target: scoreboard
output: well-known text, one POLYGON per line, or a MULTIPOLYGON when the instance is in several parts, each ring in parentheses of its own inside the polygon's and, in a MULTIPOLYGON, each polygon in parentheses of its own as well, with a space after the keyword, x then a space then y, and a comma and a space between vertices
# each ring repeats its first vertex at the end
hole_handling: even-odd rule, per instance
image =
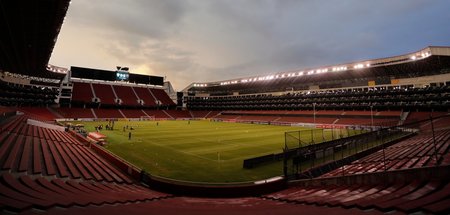
POLYGON ((116 77, 116 81, 127 81, 129 80, 129 76, 128 67, 123 67, 117 66, 116 77))
POLYGON ((118 71, 116 73, 116 81, 128 81, 129 79, 129 74, 128 72, 118 71))
POLYGON ((127 67, 117 67, 117 71, 101 70, 97 69, 87 68, 72 66, 70 72, 70 77, 76 78, 89 79, 97 80, 112 81, 123 81, 133 83, 146 84, 164 86, 164 78, 159 76, 144 75, 138 74, 133 74, 129 72, 127 67))

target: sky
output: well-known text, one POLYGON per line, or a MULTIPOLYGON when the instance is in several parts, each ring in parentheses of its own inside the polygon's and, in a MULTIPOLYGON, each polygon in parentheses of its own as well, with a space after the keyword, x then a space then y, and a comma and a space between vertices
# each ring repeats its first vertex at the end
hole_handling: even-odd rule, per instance
POLYGON ((399 55, 417 51, 428 46, 450 46, 450 0, 379 0, 375 1, 351 0, 72 0, 50 60, 50 64, 64 67, 77 66, 109 70, 114 70, 116 66, 129 66, 132 73, 163 76, 179 91, 194 82, 199 83, 270 74, 278 72, 303 69, 399 55))

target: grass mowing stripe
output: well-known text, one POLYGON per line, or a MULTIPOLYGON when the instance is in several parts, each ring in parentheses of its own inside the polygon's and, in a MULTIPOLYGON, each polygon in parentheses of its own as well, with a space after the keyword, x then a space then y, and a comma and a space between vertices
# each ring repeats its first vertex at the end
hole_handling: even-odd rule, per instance
MULTIPOLYGON (((299 127, 212 122, 206 121, 191 121, 189 125, 187 121, 161 121, 157 122, 153 121, 139 121, 135 122, 121 121, 115 122, 115 131, 103 130, 102 133, 108 136, 108 143, 105 148, 141 168, 155 175, 182 180, 206 182, 234 182, 264 179, 282 174, 282 163, 275 163, 249 170, 241 168, 244 159, 258 156, 270 153, 281 152, 284 145, 284 132, 289 131, 295 131, 304 129, 299 127), (127 125, 134 128, 131 140, 127 140, 130 130, 122 131, 127 125)), ((95 126, 101 124, 105 126, 106 122, 83 122, 87 130, 93 131, 95 126)))
POLYGON ((159 144, 156 142, 151 141, 149 140, 145 140, 152 144, 158 145, 158 146, 166 148, 174 151, 180 153, 187 154, 191 156, 198 157, 196 158, 204 159, 210 161, 214 161, 216 160, 212 160, 205 157, 200 156, 196 154, 187 152, 187 151, 182 150, 178 150, 172 147, 167 146, 163 144, 159 144))

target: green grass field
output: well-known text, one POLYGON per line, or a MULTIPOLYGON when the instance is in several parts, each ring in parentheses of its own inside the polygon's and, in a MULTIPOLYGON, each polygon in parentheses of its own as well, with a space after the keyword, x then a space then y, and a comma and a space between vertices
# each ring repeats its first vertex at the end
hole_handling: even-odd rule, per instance
MULTIPOLYGON (((243 160, 249 158, 267 154, 281 152, 284 145, 284 132, 289 131, 296 131, 304 128, 298 127, 263 125, 216 122, 212 122, 204 120, 200 121, 159 121, 157 126, 157 121, 121 121, 115 122, 114 131, 104 130, 100 132, 108 136, 105 148, 153 175, 179 180, 201 182, 239 182, 259 180, 282 175, 282 162, 273 163, 252 169, 242 169, 243 160), (128 140, 128 131, 122 130, 125 125, 134 127, 131 140, 128 140)), ((106 122, 83 122, 87 131, 94 131, 94 126, 101 124, 106 125, 106 122)))

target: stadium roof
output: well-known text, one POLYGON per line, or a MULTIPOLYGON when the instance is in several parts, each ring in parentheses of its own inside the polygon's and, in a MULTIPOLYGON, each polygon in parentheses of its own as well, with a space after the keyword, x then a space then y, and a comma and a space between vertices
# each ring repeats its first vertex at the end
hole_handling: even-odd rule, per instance
POLYGON ((0 0, 0 26, 2 26, 0 37, 0 70, 29 76, 49 78, 62 78, 66 74, 57 73, 48 71, 47 66, 58 35, 71 0, 0 0))
POLYGON ((233 79, 213 82, 199 82, 193 83, 186 87, 183 91, 193 90, 206 91, 229 90, 237 90, 252 87, 266 87, 269 85, 277 85, 287 87, 301 83, 316 83, 334 80, 342 80, 354 78, 367 78, 371 77, 375 78, 385 76, 390 76, 398 78, 423 76, 428 74, 439 73, 441 69, 446 69, 450 68, 450 47, 436 46, 431 46, 415 52, 397 56, 342 64, 315 68, 310 68, 293 71, 281 72, 267 75, 233 79))

